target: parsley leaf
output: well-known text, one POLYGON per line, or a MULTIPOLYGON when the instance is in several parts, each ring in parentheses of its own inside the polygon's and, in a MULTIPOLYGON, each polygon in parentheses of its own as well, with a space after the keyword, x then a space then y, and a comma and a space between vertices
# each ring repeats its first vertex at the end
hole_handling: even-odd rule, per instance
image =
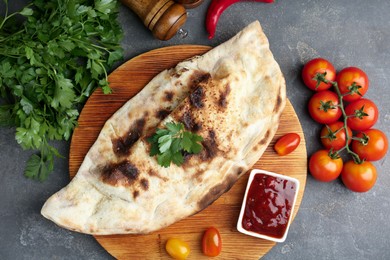
POLYGON ((60 156, 56 149, 48 143, 53 140, 69 140, 78 118, 79 110, 87 99, 97 87, 101 87, 105 94, 112 93, 107 79, 108 71, 112 65, 123 57, 123 50, 120 45, 123 34, 121 26, 117 21, 119 2, 114 0, 33 0, 18 12, 8 13, 8 0, 3 0, 5 4, 5 16, 0 18, 0 125, 16 126, 15 138, 22 148, 38 150, 38 154, 33 154, 28 161, 25 171, 26 177, 43 181, 54 168, 54 158, 60 156))
POLYGON ((164 167, 169 167, 172 162, 179 166, 184 162, 184 152, 195 154, 199 153, 203 147, 200 142, 204 139, 200 136, 185 130, 183 123, 169 122, 165 124, 166 129, 157 129, 155 134, 147 139, 150 144, 151 142, 150 156, 157 156, 157 160, 158 164, 164 167))
POLYGON ((66 108, 71 108, 75 98, 75 94, 73 90, 74 87, 71 80, 66 78, 62 75, 56 78, 55 84, 55 88, 53 98, 51 104, 52 107, 58 109, 61 105, 61 107, 66 108))
POLYGON ((14 123, 13 117, 11 111, 11 106, 7 105, 0 105, 0 126, 12 126, 14 123))
POLYGON ((42 164, 41 159, 38 155, 34 154, 28 159, 27 165, 25 169, 25 176, 29 178, 40 177, 38 176, 44 175, 44 167, 42 167, 42 164))
POLYGON ((54 165, 54 156, 61 157, 56 149, 44 142, 41 152, 40 156, 36 154, 31 155, 31 156, 27 162, 24 174, 28 178, 37 180, 42 181, 46 180, 51 171, 53 171, 54 165))
POLYGON ((172 143, 172 136, 170 135, 163 135, 165 136, 161 136, 158 140, 159 146, 159 152, 162 153, 163 153, 169 150, 172 143))
POLYGON ((176 134, 184 129, 184 125, 182 124, 176 124, 173 122, 168 122, 166 125, 167 128, 173 135, 176 134))

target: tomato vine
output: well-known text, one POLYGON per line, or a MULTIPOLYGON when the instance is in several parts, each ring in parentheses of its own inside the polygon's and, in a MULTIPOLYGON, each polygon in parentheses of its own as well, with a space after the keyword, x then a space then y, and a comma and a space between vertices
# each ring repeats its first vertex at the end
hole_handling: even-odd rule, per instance
POLYGON ((322 73, 317 73, 316 77, 315 78, 317 81, 317 85, 318 85, 322 82, 326 83, 327 84, 331 84, 335 91, 338 97, 339 101, 338 107, 339 107, 342 113, 343 121, 343 128, 345 132, 346 140, 344 147, 341 148, 335 151, 334 152, 331 148, 328 155, 332 158, 338 157, 340 152, 344 150, 346 150, 348 154, 350 154, 352 157, 355 163, 360 164, 364 161, 359 156, 359 155, 352 151, 349 146, 350 140, 354 139, 357 140, 362 138, 353 138, 350 134, 347 127, 347 123, 348 115, 346 114, 343 100, 343 96, 347 96, 347 95, 355 93, 354 90, 351 90, 343 95, 344 94, 341 94, 340 90, 336 81, 327 80, 325 77, 326 76, 326 72, 322 73))
POLYGON ((379 110, 375 103, 369 99, 363 97, 369 88, 369 81, 365 72, 356 67, 347 67, 337 73, 333 65, 328 61, 322 58, 316 58, 306 63, 302 71, 303 82, 308 88, 316 92, 311 98, 308 104, 309 113, 313 120, 324 125, 321 130, 321 142, 326 149, 320 150, 311 155, 309 163, 309 169, 312 176, 316 179, 322 181, 331 181, 341 176, 342 181, 348 189, 357 192, 366 192, 374 186, 377 176, 375 166, 370 162, 382 159, 388 151, 388 141, 386 136, 382 131, 372 128, 379 118, 379 110), (345 163, 341 164, 342 160, 340 155, 343 151, 352 158, 345 163), (326 110, 323 108, 326 103, 326 110))

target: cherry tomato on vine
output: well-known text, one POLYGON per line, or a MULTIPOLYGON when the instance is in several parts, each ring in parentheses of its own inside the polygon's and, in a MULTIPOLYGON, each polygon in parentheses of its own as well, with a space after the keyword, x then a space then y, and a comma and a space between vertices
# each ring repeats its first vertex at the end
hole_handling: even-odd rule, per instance
POLYGON ((369 129, 364 131, 357 134, 356 137, 361 139, 361 141, 357 140, 353 140, 351 147, 353 152, 359 155, 360 159, 371 161, 376 161, 382 159, 385 155, 388 149, 388 140, 385 134, 381 131, 377 129, 369 129))
POLYGON ((167 242, 165 248, 169 255, 175 259, 183 260, 187 258, 190 252, 190 250, 189 245, 185 242, 177 238, 169 238, 167 242))
MULTIPOLYGON (((346 132, 344 127, 344 123, 340 121, 336 121, 336 122, 323 126, 320 133, 321 141, 321 142, 325 148, 329 150, 332 149, 336 151, 342 148, 346 145, 346 132)), ((352 133, 351 129, 347 126, 347 129, 349 137, 352 137, 352 133)), ((352 139, 349 139, 348 144, 350 144, 352 139)))
POLYGON ((288 154, 294 151, 298 146, 301 140, 299 135, 295 133, 288 133, 279 138, 276 142, 274 146, 274 150, 276 151, 278 155, 283 156, 288 154))
POLYGON ((334 67, 330 62, 325 59, 321 58, 316 58, 312 60, 311 60, 305 64, 303 69, 302 72, 302 77, 305 85, 309 88, 316 91, 322 91, 330 88, 332 84, 322 82, 317 86, 317 82, 316 75, 326 73, 324 76, 325 79, 330 81, 334 81, 336 77, 336 72, 334 67))
POLYGON ((374 102, 370 100, 365 98, 361 98, 351 103, 345 107, 345 112, 347 116, 347 124, 352 130, 356 130, 361 131, 366 130, 372 127, 376 123, 378 119, 379 113, 378 109, 374 102))
POLYGON ((377 177, 377 172, 375 167, 370 161, 365 161, 360 164, 356 163, 352 160, 345 162, 341 175, 341 178, 345 186, 349 189, 355 192, 366 192, 371 189, 374 185, 376 181, 377 177))
POLYGON ((219 255, 222 249, 222 242, 220 234, 218 230, 214 227, 211 227, 207 229, 203 235, 202 240, 202 251, 204 255, 213 257, 219 255))
POLYGON ((338 85, 340 91, 343 96, 343 100, 350 102, 356 100, 360 99, 367 91, 369 86, 369 81, 366 73, 362 70, 356 67, 347 67, 338 72, 336 76, 336 81, 338 85))
POLYGON ((338 120, 341 116, 342 112, 339 106, 339 99, 336 93, 328 90, 325 90, 314 94, 309 101, 308 106, 309 113, 312 118, 317 122, 323 124, 329 124, 334 122, 338 120))
POLYGON ((323 182, 329 182, 334 180, 338 178, 342 170, 343 166, 343 160, 339 157, 334 159, 330 157, 327 150, 319 150, 312 155, 309 160, 309 170, 312 176, 316 179, 323 182))

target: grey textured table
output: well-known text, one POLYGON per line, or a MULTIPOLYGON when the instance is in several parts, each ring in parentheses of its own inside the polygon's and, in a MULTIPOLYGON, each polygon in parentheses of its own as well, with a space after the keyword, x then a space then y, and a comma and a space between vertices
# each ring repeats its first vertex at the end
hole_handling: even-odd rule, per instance
MULTIPOLYGON (((306 105, 311 93, 302 83, 300 73, 303 64, 312 58, 320 56, 330 60, 338 70, 347 66, 358 66, 367 72, 371 83, 367 97, 375 101, 380 109, 380 119, 375 127, 385 131, 390 137, 390 104, 389 100, 390 74, 390 0, 358 0, 352 1, 340 0, 310 0, 290 1, 276 0, 275 4, 242 3, 234 5, 223 14, 218 25, 216 36, 212 41, 208 40, 204 25, 205 15, 209 1, 205 1, 200 7, 188 11, 188 20, 184 27, 189 31, 189 36, 183 39, 177 37, 164 43, 153 38, 140 21, 129 9, 121 6, 119 18, 124 30, 125 36, 122 43, 125 50, 125 60, 149 50, 165 46, 181 44, 201 44, 214 46, 228 39, 249 23, 258 19, 270 41, 271 48, 284 73, 287 83, 287 93, 298 115, 304 130, 309 156, 320 147, 318 136, 320 126, 310 119, 306 110, 306 105)), ((285 242, 277 245, 262 259, 390 259, 390 226, 389 222, 390 210, 390 161, 388 156, 375 164, 380 174, 376 184, 372 190, 364 194, 353 193, 346 189, 340 181, 329 183, 318 182, 308 175, 305 193, 300 209, 285 242)), ((56 160, 55 171, 46 182, 40 183, 25 179, 23 175, 24 166, 31 152, 21 150, 14 138, 15 128, 0 128, 0 259, 111 259, 110 255, 90 236, 76 233, 60 228, 40 216, 40 209, 46 199, 69 182, 67 158, 56 160)), ((69 151, 69 142, 57 142, 56 146, 62 155, 67 155, 69 151)), ((28 1, 11 1, 11 9, 16 9, 28 1)), ((0 9, 3 14, 3 2, 0 9)))

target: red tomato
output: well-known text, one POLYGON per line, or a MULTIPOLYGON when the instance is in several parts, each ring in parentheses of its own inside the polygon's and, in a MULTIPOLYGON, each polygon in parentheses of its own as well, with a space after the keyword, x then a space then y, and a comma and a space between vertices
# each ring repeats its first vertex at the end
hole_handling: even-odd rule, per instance
POLYGON ((355 192, 365 192, 371 189, 374 185, 376 181, 377 177, 377 172, 375 167, 370 161, 365 161, 360 164, 355 163, 352 159, 344 164, 344 166, 341 175, 342 180, 345 186, 349 189, 355 192))
POLYGON ((319 150, 313 154, 310 158, 309 163, 309 170, 312 176, 316 179, 320 181, 327 182, 333 181, 333 180, 337 179, 341 172, 343 167, 343 162, 341 158, 333 159, 330 157, 327 150, 319 150))
POLYGON ((345 107, 345 112, 348 117, 347 121, 347 125, 353 130, 363 131, 368 129, 372 127, 376 123, 378 119, 379 113, 378 109, 374 102, 370 100, 365 98, 360 99, 355 101, 351 103, 345 107))
POLYGON ((310 115, 313 119, 319 123, 324 124, 329 124, 337 121, 341 116, 342 112, 339 106, 339 99, 336 93, 326 90, 314 94, 309 101, 308 108, 310 115))
POLYGON ((385 155, 388 149, 388 140, 385 134, 381 131, 377 129, 369 129, 359 133, 355 136, 362 139, 361 141, 357 140, 353 140, 352 145, 352 151, 359 155, 360 159, 371 161, 376 161, 382 159, 385 155))
MULTIPOLYGON (((329 150, 332 149, 336 151, 342 148, 346 145, 346 134, 344 126, 344 123, 340 121, 336 121, 336 122, 330 124, 323 127, 320 133, 321 139, 321 141, 324 147, 329 150)), ((351 129, 347 126, 348 136, 352 138, 352 133, 351 129)), ((352 139, 349 139, 348 144, 350 144, 352 139)))
POLYGON ((305 85, 309 88, 316 91, 322 91, 330 88, 332 84, 322 82, 317 86, 317 82, 316 75, 318 74, 322 74, 326 73, 325 78, 325 79, 330 81, 334 81, 336 76, 336 72, 334 66, 328 61, 322 58, 317 58, 312 60, 305 64, 303 69, 302 72, 302 77, 305 85))
POLYGON ((214 256, 218 256, 220 253, 222 249, 222 242, 220 234, 218 230, 214 227, 211 227, 207 229, 203 235, 202 242, 202 250, 204 255, 213 257, 214 256))
POLYGON ((278 155, 283 156, 288 154, 294 151, 298 146, 300 142, 300 137, 298 134, 294 133, 288 133, 278 139, 274 146, 274 150, 276 151, 278 155))
POLYGON ((343 96, 343 100, 350 102, 356 100, 360 99, 367 91, 369 86, 369 81, 367 76, 365 72, 360 69, 356 67, 348 67, 343 69, 337 74, 336 79, 338 86, 340 91, 343 96))
POLYGON ((182 260, 187 259, 187 258, 190 253, 190 248, 188 244, 186 242, 176 238, 169 238, 167 242, 165 247, 167 252, 171 257, 175 259, 182 260))

